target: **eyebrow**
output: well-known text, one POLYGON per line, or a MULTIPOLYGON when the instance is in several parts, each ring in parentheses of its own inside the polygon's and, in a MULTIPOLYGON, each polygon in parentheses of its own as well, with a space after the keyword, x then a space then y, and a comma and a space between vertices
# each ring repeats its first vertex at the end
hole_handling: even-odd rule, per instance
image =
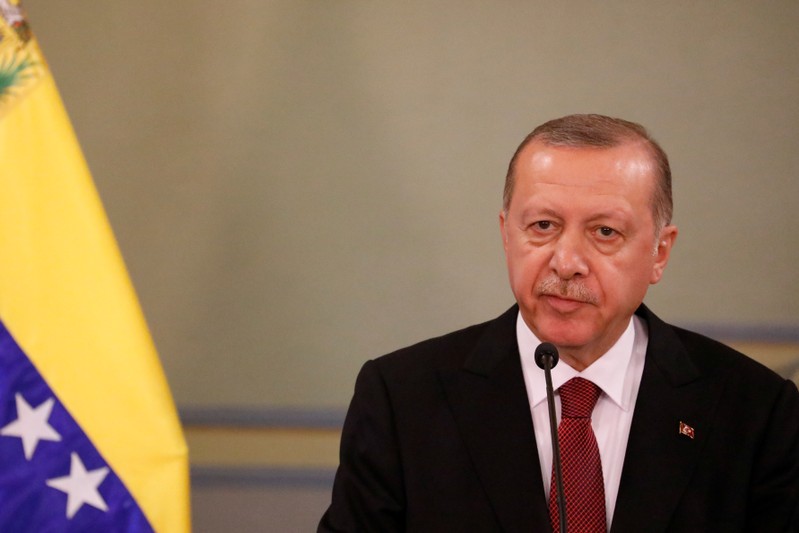
MULTIPOLYGON (((626 220, 630 218, 632 214, 628 209, 620 208, 614 208, 592 214, 585 220, 592 222, 604 219, 619 220, 626 220)), ((548 207, 542 207, 538 208, 530 207, 523 210, 520 217, 523 222, 532 217, 536 218, 543 217, 561 219, 562 215, 558 211, 548 207)))
POLYGON ((548 207, 544 207, 538 208, 528 207, 521 212, 521 218, 523 219, 533 216, 537 217, 540 216, 547 216, 551 217, 560 218, 558 212, 548 207))
POLYGON ((605 218, 614 219, 623 219, 630 218, 633 213, 628 209, 620 208, 620 207, 597 213, 587 219, 592 221, 605 218))

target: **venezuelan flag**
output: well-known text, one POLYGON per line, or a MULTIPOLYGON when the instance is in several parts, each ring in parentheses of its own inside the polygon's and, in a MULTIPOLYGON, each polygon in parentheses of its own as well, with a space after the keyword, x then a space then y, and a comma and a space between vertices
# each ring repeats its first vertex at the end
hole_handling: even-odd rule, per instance
POLYGON ((168 386, 100 201, 53 80, 18 1, 0 0, 0 531, 137 531, 184 532, 189 530, 187 450, 168 386))

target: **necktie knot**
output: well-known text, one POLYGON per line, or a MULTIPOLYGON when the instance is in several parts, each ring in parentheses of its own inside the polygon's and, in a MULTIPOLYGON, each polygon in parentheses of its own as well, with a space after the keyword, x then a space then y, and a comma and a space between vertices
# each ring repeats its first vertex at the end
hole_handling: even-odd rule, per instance
POLYGON ((559 390, 561 400, 562 418, 590 418, 592 412, 601 392, 600 388, 590 381, 579 377, 575 377, 563 384, 559 390))

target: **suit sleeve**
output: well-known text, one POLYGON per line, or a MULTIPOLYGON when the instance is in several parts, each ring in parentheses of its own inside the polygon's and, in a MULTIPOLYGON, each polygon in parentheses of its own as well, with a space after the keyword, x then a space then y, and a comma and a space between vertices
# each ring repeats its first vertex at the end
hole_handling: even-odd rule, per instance
POLYGON ((335 477, 331 504, 322 518, 317 532, 376 532, 387 533, 405 530, 405 502, 403 478, 399 450, 388 389, 375 361, 369 361, 362 368, 357 379, 354 394, 343 426, 340 454, 340 464, 335 477))
POLYGON ((760 450, 753 468, 748 518, 746 531, 784 531, 799 532, 799 462, 799 393, 795 384, 786 380, 774 404, 760 450))

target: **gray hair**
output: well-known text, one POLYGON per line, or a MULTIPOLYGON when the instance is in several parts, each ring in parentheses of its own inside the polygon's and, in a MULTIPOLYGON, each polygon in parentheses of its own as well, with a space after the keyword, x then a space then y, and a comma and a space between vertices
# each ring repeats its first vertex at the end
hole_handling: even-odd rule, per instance
POLYGON ((658 235, 662 228, 671 223, 673 208, 671 173, 667 155, 641 124, 597 114, 574 114, 549 121, 537 127, 524 139, 515 152, 508 167, 503 194, 503 209, 507 212, 510 204, 515 183, 515 168, 520 154, 525 147, 536 140, 551 146, 610 148, 629 142, 641 142, 646 148, 655 164, 656 172, 656 185, 652 200, 652 213, 658 235))

